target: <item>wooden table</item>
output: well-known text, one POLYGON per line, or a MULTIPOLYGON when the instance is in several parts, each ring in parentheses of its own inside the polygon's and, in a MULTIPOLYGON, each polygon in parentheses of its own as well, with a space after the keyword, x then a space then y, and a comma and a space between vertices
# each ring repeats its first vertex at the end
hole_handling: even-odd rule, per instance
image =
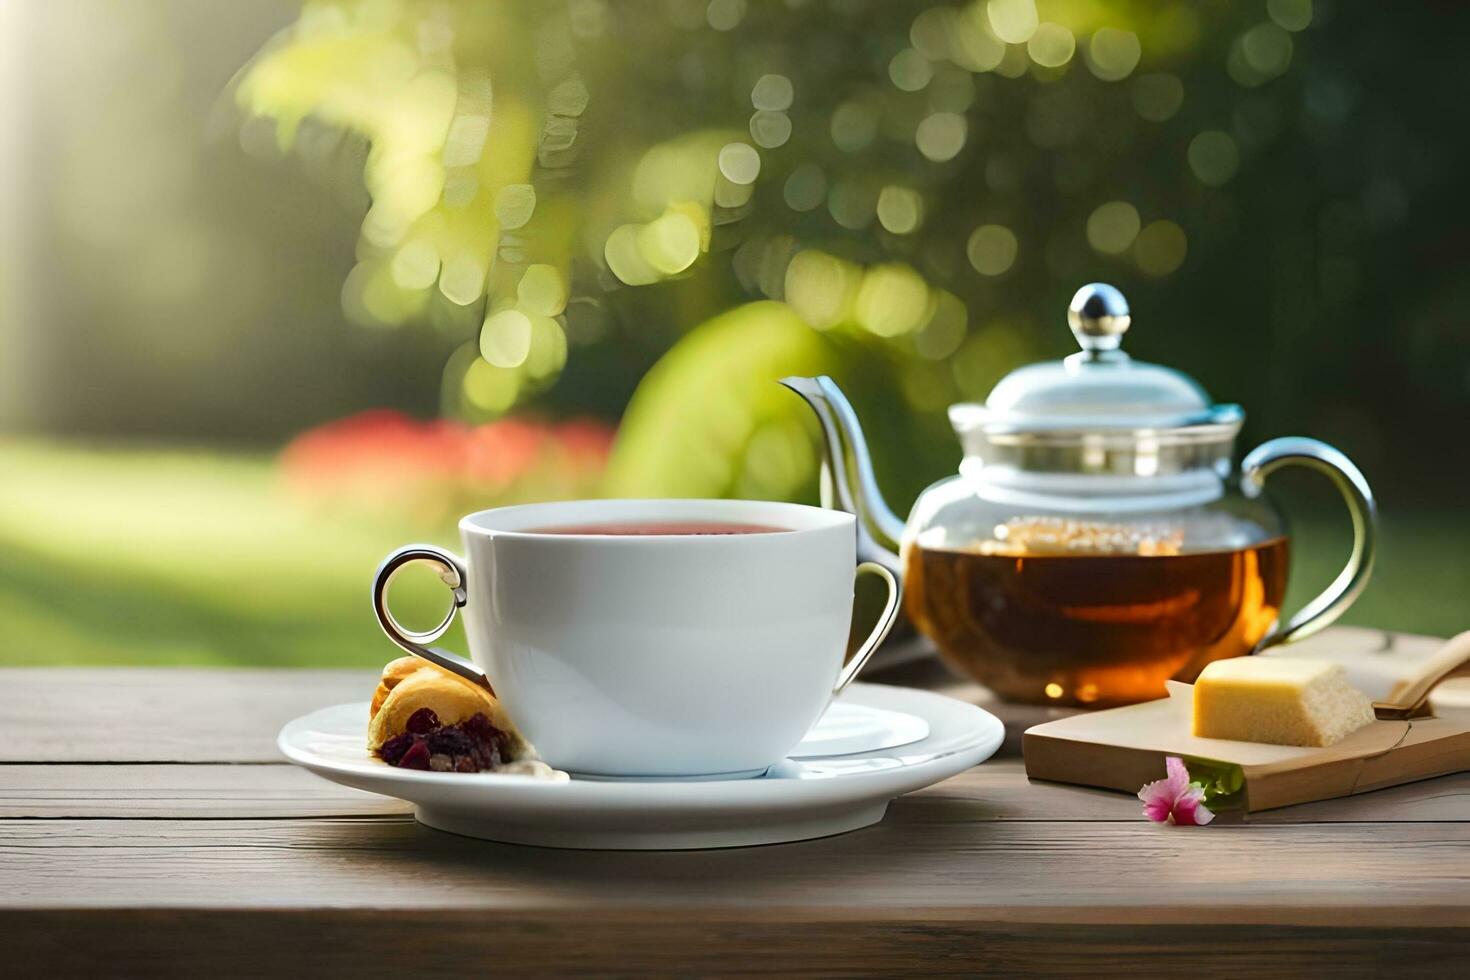
MULTIPOLYGON (((284 721, 324 704, 367 698, 376 678, 366 671, 87 668, 0 670, 0 975, 258 975, 267 971, 409 976, 594 971, 604 973, 950 973, 1237 976, 1367 975, 1410 961, 1462 972, 1470 959, 1470 776, 1459 776, 1197 828, 1152 826, 1129 795, 1027 782, 1012 739, 996 760, 893 804, 883 824, 846 835, 798 844, 720 851, 658 853, 557 851, 471 841, 419 827, 404 804, 329 784, 280 760, 273 738, 284 721)), ((985 694, 922 662, 903 668, 900 678, 979 700, 985 694)), ((1004 713, 1013 736, 1039 715, 1010 709, 1004 713)))

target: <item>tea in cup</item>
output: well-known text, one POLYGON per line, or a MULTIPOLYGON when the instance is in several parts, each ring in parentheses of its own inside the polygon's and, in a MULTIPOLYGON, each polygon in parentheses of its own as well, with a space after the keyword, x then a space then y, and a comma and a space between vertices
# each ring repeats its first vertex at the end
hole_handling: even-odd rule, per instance
POLYGON ((793 749, 886 636, 898 605, 898 586, 887 569, 856 562, 853 515, 794 504, 719 500, 600 500, 523 505, 477 512, 460 520, 464 557, 427 544, 400 548, 385 560, 374 581, 374 601, 380 624, 398 646, 468 676, 487 676, 516 726, 550 765, 579 774, 615 777, 698 777, 759 775, 793 749), (398 625, 387 608, 387 590, 395 572, 416 559, 435 563, 463 613, 471 662, 429 645, 447 630, 455 610, 436 628, 418 633, 398 625), (888 604, 871 634, 844 664, 853 609, 854 568, 881 576, 889 586, 888 604))

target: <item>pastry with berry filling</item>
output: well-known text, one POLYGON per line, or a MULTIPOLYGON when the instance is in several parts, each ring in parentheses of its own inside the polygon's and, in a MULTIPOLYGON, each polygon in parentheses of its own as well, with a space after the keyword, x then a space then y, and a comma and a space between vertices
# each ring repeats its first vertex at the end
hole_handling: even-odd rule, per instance
POLYGON ((387 664, 371 704, 367 747, 391 766, 408 769, 463 772, 503 772, 566 778, 535 758, 534 749, 517 731, 494 694, 477 684, 411 655, 387 664))

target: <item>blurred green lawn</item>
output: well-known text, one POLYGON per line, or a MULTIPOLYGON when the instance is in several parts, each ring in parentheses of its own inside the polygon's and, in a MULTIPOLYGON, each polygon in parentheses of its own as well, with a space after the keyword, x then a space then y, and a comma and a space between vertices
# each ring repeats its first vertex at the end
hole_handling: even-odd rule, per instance
MULTIPOLYGON (((308 504, 286 493, 270 457, 92 448, 9 439, 0 449, 0 664, 379 665, 396 653, 373 623, 368 596, 369 575, 389 549, 412 540, 455 541, 452 522, 429 526, 308 504)), ((1470 627, 1462 598, 1470 592, 1470 523, 1460 513, 1387 513, 1377 576, 1345 621, 1444 636, 1470 627)), ((1318 518, 1296 522, 1297 544, 1289 603, 1293 608, 1331 578, 1346 546, 1343 516, 1324 506, 1318 518)), ((443 610, 444 594, 427 571, 396 593, 394 606, 409 623, 430 623, 443 610)), ((452 634, 444 643, 462 649, 462 637, 452 634)))
MULTIPOLYGON (((383 663, 394 652, 373 621, 368 594, 369 576, 383 556, 396 545, 426 538, 448 544, 455 538, 452 523, 439 529, 308 505, 288 494, 270 458, 171 451, 101 450, 12 441, 0 445, 0 664, 115 664, 366 665, 383 663)), ((395 591, 395 607, 410 624, 433 622, 446 600, 428 572, 395 591)))

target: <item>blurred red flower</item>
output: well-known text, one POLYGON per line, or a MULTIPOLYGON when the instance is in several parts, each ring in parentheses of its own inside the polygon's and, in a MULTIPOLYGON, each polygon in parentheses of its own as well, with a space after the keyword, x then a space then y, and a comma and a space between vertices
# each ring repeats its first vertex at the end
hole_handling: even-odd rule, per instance
POLYGON ((429 510, 436 514, 518 501, 578 497, 593 492, 608 460, 614 428, 596 419, 581 419, 558 423, 512 418, 474 426, 447 420, 419 421, 393 409, 376 409, 335 420, 303 432, 286 445, 281 457, 282 470, 292 489, 308 497, 419 513, 429 510))

